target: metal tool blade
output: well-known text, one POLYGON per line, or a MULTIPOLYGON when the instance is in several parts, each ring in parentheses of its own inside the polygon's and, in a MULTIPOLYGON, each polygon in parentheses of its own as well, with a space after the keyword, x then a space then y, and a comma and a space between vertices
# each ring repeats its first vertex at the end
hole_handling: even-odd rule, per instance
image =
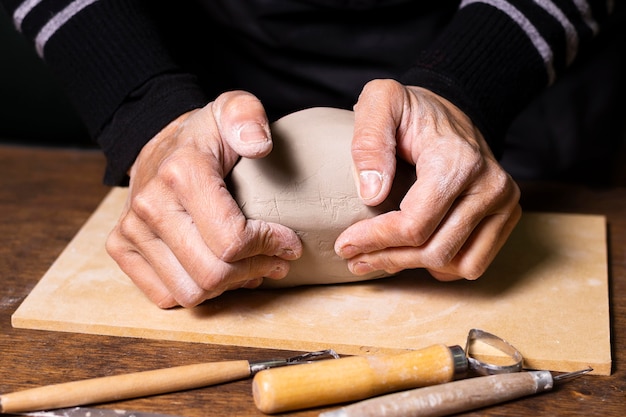
POLYGON ((73 407, 71 408, 66 408, 43 411, 35 411, 33 412, 14 414, 18 415, 36 417, 177 417, 175 416, 149 412, 131 411, 115 409, 107 409, 83 407, 73 407))

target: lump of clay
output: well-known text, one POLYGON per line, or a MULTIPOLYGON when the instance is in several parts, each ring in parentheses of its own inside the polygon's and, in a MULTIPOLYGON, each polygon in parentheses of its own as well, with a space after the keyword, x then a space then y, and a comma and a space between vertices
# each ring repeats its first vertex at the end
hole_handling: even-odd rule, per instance
POLYGON ((302 285, 340 283, 383 277, 384 273, 378 272, 363 276, 354 276, 347 267, 347 262, 339 257, 334 251, 335 240, 347 227, 360 220, 370 218, 383 212, 397 209, 401 199, 415 179, 414 167, 399 161, 395 182, 390 197, 378 207, 367 207, 359 197, 354 178, 351 154, 351 142, 353 134, 354 116, 352 111, 330 108, 310 108, 286 116, 272 124, 271 129, 274 146, 270 155, 261 159, 241 159, 232 170, 228 185, 232 194, 247 217, 281 224, 291 228, 299 235, 303 244, 303 256, 291 262, 289 275, 282 280, 265 280, 263 287, 286 287, 302 285))

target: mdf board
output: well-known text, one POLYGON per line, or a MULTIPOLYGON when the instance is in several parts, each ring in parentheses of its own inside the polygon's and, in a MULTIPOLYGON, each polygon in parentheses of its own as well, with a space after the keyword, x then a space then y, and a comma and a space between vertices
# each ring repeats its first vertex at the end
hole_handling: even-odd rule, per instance
POLYGON ((469 329, 476 328, 498 335, 514 345, 523 354, 526 368, 571 371, 591 366, 596 374, 610 375, 611 363, 606 236, 606 225, 604 216, 542 213, 525 213, 509 240, 485 275, 477 281, 438 282, 421 270, 406 271, 394 277, 348 284, 228 292, 195 308, 161 310, 148 301, 105 252, 104 243, 124 204, 127 189, 114 188, 12 316, 13 327, 58 331, 307 351, 331 348, 343 354, 391 353, 441 343, 464 346, 469 329))

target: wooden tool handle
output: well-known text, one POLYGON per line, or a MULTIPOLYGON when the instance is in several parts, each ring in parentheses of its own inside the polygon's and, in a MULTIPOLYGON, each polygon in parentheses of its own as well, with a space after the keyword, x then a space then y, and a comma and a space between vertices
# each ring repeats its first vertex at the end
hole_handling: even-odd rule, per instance
POLYGON ((249 361, 241 360, 189 365, 134 373, 83 380, 46 386, 0 395, 0 413, 14 413, 67 407, 121 400, 131 398, 147 396, 196 388, 245 378, 250 376, 249 361))
POLYGON ((447 382, 454 378, 455 370, 453 354, 446 345, 435 345, 427 348, 396 355, 378 356, 356 356, 289 367, 278 368, 261 371, 254 377, 252 385, 254 401, 258 409, 265 413, 274 413, 362 399, 385 393, 447 382))
POLYGON ((553 385, 553 379, 549 371, 533 371, 494 375, 474 378, 387 395, 367 400, 332 411, 323 413, 319 417, 376 417, 380 416, 393 417, 436 417, 459 413, 511 400, 551 389, 553 385))

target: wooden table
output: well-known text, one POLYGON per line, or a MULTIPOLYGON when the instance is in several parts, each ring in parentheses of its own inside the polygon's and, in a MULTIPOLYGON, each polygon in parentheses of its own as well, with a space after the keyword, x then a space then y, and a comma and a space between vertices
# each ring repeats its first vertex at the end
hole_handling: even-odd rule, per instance
MULTIPOLYGON (((108 188, 100 184, 105 161, 98 151, 33 148, 0 144, 0 394, 45 384, 208 361, 235 359, 260 359, 285 356, 285 352, 240 347, 185 343, 17 329, 12 328, 9 318, 107 193, 108 188)), ((548 393, 481 410, 467 415, 482 416, 626 416, 626 188, 595 189, 563 184, 523 184, 523 207, 528 210, 604 214, 608 218, 610 290, 614 370, 611 377, 586 376, 565 384, 548 393)), ((263 416, 253 405, 249 379, 214 387, 102 405, 101 407, 151 411, 183 416, 263 416)), ((287 414, 301 416, 317 416, 321 409, 287 414)))

